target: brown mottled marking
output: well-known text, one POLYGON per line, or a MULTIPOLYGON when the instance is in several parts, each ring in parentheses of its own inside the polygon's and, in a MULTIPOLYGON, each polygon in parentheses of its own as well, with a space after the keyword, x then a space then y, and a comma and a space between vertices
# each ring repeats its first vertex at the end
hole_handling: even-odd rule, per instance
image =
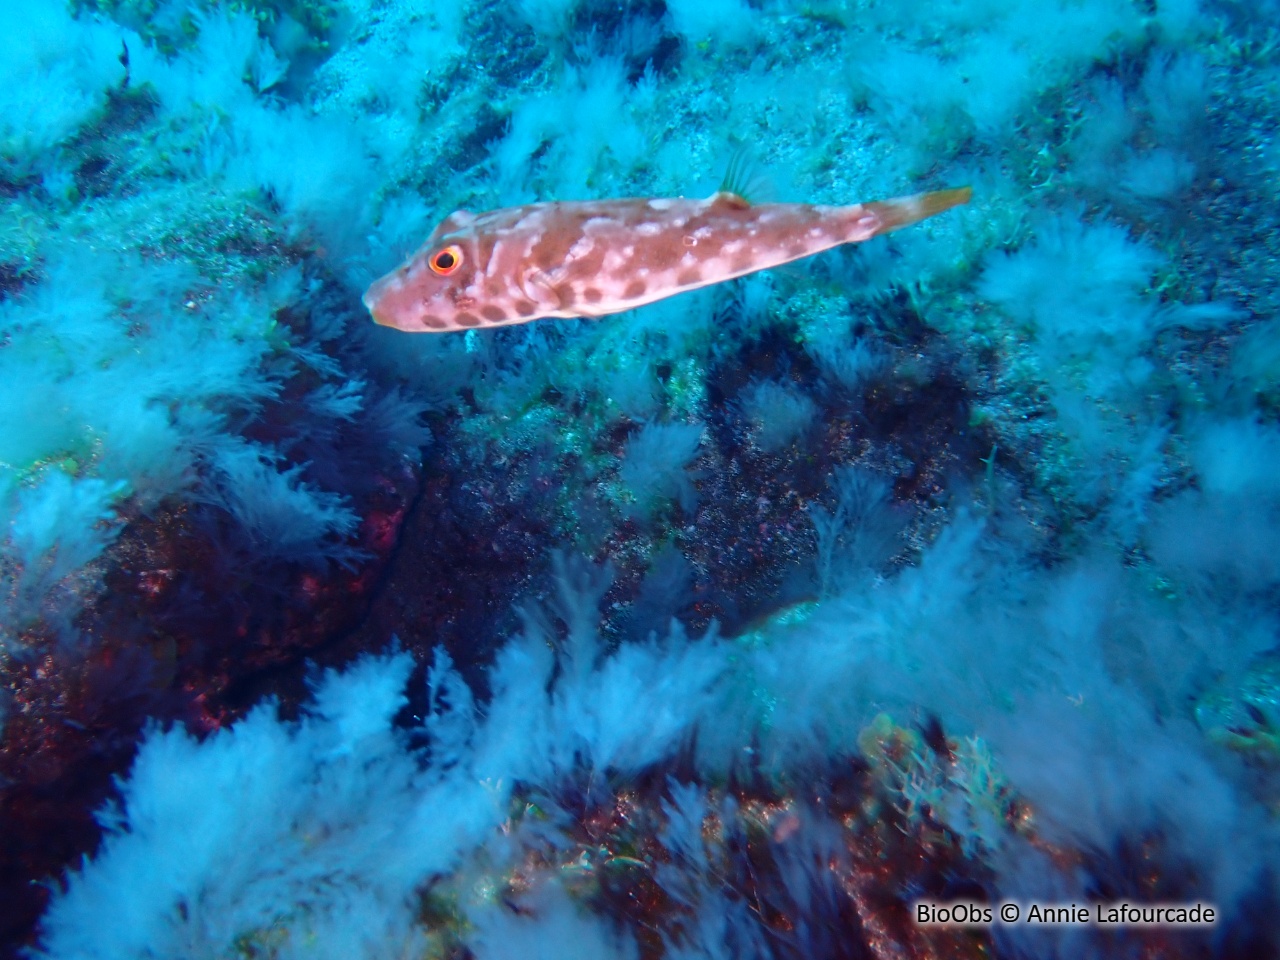
POLYGON ((537 308, 532 302, 525 300, 517 300, 514 305, 517 313, 522 317, 529 317, 533 316, 537 308))
POLYGON ((681 270, 676 275, 676 283, 680 286, 691 286, 697 283, 701 280, 703 274, 701 269, 695 267, 681 270))
POLYGON ((493 305, 487 305, 481 308, 481 314, 487 321, 495 322, 507 319, 507 312, 500 307, 493 305))
POLYGON ((479 326, 480 322, 479 318, 469 313, 461 312, 455 315, 454 320, 457 325, 470 328, 479 326))
POLYGON ((583 292, 583 298, 586 303, 599 303, 603 298, 603 293, 599 288, 588 287, 583 292))
POLYGON ((529 251, 527 262, 537 264, 564 264, 569 249, 577 239, 575 230, 566 229, 569 225, 563 222, 567 218, 553 210, 549 210, 529 251))
POLYGON ((448 325, 446 321, 439 317, 428 315, 423 315, 422 320, 424 326, 436 330, 442 330, 447 329, 448 325))
POLYGON ((647 286, 645 281, 637 279, 630 282, 625 288, 623 292, 623 298, 626 300, 636 299, 640 297, 646 292, 647 286))
POLYGON ((660 271, 672 268, 684 254, 683 246, 679 247, 672 243, 665 242, 659 237, 657 244, 647 249, 647 254, 643 259, 643 264, 655 271, 660 271))

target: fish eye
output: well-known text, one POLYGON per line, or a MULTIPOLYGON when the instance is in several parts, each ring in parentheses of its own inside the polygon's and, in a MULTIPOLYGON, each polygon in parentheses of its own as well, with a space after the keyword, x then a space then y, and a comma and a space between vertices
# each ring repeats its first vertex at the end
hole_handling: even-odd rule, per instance
POLYGON ((456 271, 463 261, 463 253, 460 247, 456 245, 451 245, 434 253, 429 260, 430 267, 437 275, 448 276, 456 271))

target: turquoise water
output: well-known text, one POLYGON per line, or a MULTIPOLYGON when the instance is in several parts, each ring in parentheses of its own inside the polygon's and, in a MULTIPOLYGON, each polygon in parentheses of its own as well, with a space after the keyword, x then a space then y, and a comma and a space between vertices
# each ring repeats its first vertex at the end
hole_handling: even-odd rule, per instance
POLYGON ((14 0, 0 12, 0 654, 0 936, 8 954, 47 957, 1264 957, 1280 955, 1275 923, 1279 749, 1280 331, 1276 321, 1278 8, 1273 4, 1109 0, 517 2, 14 0), (543 319, 501 328, 418 335, 374 325, 360 297, 450 216, 548 201, 711 197, 729 170, 754 212, 775 202, 837 206, 969 185, 972 201, 902 230, 598 319, 543 319))

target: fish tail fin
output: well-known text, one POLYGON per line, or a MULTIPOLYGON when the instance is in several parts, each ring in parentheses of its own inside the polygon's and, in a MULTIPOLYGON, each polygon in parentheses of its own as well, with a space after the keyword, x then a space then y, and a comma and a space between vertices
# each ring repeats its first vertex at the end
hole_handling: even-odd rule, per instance
MULTIPOLYGON (((936 191, 899 198, 862 204, 863 215, 870 214, 878 221, 876 228, 867 236, 873 236, 899 229, 969 202, 973 189, 965 187, 936 191)), ((866 235, 856 239, 867 239, 866 235)))

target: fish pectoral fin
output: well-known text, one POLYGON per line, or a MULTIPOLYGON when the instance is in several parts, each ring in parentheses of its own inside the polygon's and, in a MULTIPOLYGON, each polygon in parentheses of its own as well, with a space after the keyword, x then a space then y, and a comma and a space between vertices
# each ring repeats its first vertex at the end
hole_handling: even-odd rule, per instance
POLYGON ((547 314, 560 314, 564 307, 564 302, 551 277, 539 267, 529 267, 522 274, 520 286, 525 296, 536 304, 547 314))
POLYGON ((544 316, 564 318, 580 318, 597 319, 614 311, 602 304, 592 304, 580 302, 571 292, 566 298, 552 277, 539 268, 531 267, 523 274, 521 286, 526 297, 536 303, 544 316))

